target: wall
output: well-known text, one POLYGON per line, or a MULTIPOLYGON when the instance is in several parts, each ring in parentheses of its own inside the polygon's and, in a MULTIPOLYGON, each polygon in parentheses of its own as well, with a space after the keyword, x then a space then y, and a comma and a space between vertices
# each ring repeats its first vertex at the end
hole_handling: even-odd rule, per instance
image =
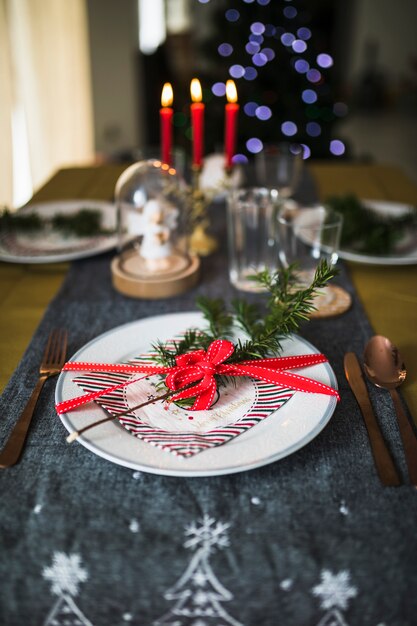
POLYGON ((95 146, 98 153, 107 156, 141 145, 143 138, 142 109, 139 84, 140 78, 140 57, 138 47, 138 29, 137 0, 88 0, 89 30, 90 37, 95 127, 95 146))
POLYGON ((364 66, 364 53, 366 42, 370 40, 377 42, 379 51, 378 60, 378 66, 384 73, 392 88, 396 89, 401 78, 411 74, 410 60, 412 56, 417 57, 417 38, 416 34, 417 16, 417 0, 356 0, 352 5, 353 17, 350 35, 350 47, 349 60, 347 69, 348 79, 352 81, 357 78, 364 66))

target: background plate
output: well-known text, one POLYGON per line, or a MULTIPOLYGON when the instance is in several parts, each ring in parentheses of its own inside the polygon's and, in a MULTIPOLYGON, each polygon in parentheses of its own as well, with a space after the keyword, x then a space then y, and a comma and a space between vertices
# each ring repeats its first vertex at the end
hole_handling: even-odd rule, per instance
MULTIPOLYGON (((69 261, 92 256, 111 250, 117 245, 117 234, 81 237, 71 236, 65 237, 54 231, 45 229, 35 234, 12 233, 0 235, 0 260, 15 263, 52 263, 69 261)), ((72 214, 84 208, 98 210, 101 214, 101 227, 114 231, 116 227, 116 208, 114 204, 107 202, 91 200, 71 200, 69 201, 54 201, 28 205, 19 210, 19 214, 37 213, 42 217, 51 217, 55 214, 61 213, 72 214)))

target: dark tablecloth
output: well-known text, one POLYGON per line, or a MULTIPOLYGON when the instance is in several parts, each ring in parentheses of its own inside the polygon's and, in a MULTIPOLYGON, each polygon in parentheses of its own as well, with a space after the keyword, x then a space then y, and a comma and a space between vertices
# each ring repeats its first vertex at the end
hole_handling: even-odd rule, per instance
MULTIPOLYGON (((417 490, 406 484, 397 488, 383 488, 377 477, 364 424, 343 372, 343 354, 350 349, 360 354, 372 331, 344 267, 337 281, 353 295, 352 310, 339 317, 308 322, 299 333, 327 355, 339 381, 341 401, 328 425, 310 444, 286 458, 253 471, 211 478, 172 478, 133 471, 100 458, 78 443, 66 444, 66 432, 54 410, 55 380, 47 382, 40 400, 22 459, 17 465, 1 472, 0 624, 7 626, 82 624, 105 626, 168 624, 194 626, 240 624, 247 626, 303 625, 400 626, 417 624, 417 490)), ((225 244, 218 253, 203 261, 200 286, 183 296, 161 301, 143 301, 126 298, 111 289, 110 254, 74 263, 57 297, 50 305, 22 361, 1 398, 1 426, 1 446, 36 382, 38 366, 51 326, 68 328, 70 355, 94 337, 121 324, 157 314, 194 310, 196 294, 233 297, 226 270, 225 244)), ((389 394, 371 389, 372 400, 401 473, 405 476, 405 463, 389 394)))

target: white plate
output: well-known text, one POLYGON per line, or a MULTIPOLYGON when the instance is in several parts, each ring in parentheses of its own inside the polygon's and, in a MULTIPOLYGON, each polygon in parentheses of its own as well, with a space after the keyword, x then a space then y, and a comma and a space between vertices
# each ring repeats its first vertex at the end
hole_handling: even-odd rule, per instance
MULTIPOLYGON (((417 229, 415 228, 407 233, 396 252, 391 255, 384 256, 378 255, 377 256, 360 253, 350 250, 339 250, 338 256, 344 260, 363 264, 388 266, 417 264, 417 229)), ((400 217, 416 209, 411 205, 394 202, 370 200, 364 199, 362 203, 382 216, 389 217, 400 217)))
MULTIPOLYGON (((144 442, 129 434, 118 422, 109 422, 88 431, 77 440, 95 454, 128 468, 161 475, 191 477, 228 474, 256 468, 271 463, 292 453, 305 445, 318 435, 331 418, 336 405, 334 396, 300 393, 294 395, 282 408, 228 443, 184 459, 144 442)), ((84 346, 70 359, 92 362, 122 362, 147 351, 152 343, 169 339, 191 327, 206 327, 201 313, 178 313, 148 318, 120 326, 101 335, 84 346)), ((98 405, 91 403, 83 410, 61 415, 61 419, 69 433, 102 418, 104 412, 98 405)), ((80 388, 71 381, 80 373, 64 372, 59 377, 56 389, 56 403, 81 395, 80 388)), ((328 362, 303 369, 301 374, 337 388, 337 380, 328 362)), ((284 355, 309 354, 319 352, 309 343, 296 335, 284 342, 284 355)))
MULTIPOLYGON (((113 249, 117 244, 117 238, 116 234, 81 237, 71 236, 67 237, 48 229, 44 229, 39 232, 26 234, 22 233, 5 234, 0 236, 0 260, 15 263, 51 263, 68 261, 93 256, 113 249)), ((110 230, 116 230, 116 208, 114 204, 107 202, 92 200, 70 200, 68 201, 54 201, 30 205, 18 210, 20 214, 37 213, 42 217, 49 218, 58 213, 72 214, 84 208, 101 211, 101 227, 110 230)))

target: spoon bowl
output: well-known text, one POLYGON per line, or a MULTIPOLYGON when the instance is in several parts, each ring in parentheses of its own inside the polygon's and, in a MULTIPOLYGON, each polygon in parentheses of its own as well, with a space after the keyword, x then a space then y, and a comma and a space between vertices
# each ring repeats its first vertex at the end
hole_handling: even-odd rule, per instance
POLYGON ((369 380, 378 387, 389 390, 396 412, 399 429, 403 444, 410 480, 413 485, 417 486, 417 438, 413 428, 405 412, 400 398, 396 389, 406 378, 406 368, 398 348, 387 338, 380 335, 375 335, 367 342, 364 353, 364 370, 369 380))
POLYGON ((376 386, 389 389, 394 389, 404 382, 407 374, 405 364, 397 347, 386 337, 379 335, 375 335, 370 339, 366 345, 364 353, 364 368, 368 377, 376 386))

